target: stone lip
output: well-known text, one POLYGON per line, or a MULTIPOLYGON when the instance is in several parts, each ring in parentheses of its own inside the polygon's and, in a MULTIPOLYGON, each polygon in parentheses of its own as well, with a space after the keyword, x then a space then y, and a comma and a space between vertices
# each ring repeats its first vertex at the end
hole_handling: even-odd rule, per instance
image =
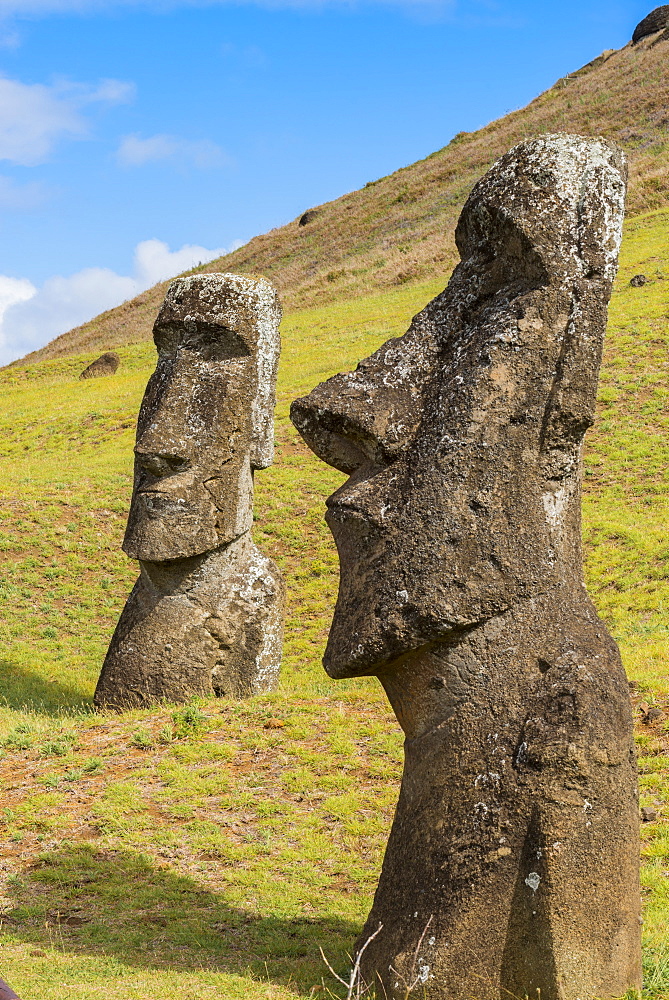
POLYGON ((663 5, 656 8, 643 19, 637 26, 633 34, 632 39, 633 45, 646 37, 669 27, 669 5, 663 5))
POLYGON ((626 172, 623 154, 606 140, 558 134, 521 143, 500 160, 470 193, 456 232, 462 258, 446 290, 415 317, 408 332, 360 363, 355 372, 335 376, 292 404, 290 417, 310 448, 325 461, 352 476, 328 501, 328 521, 339 550, 341 569, 338 602, 324 662, 332 677, 374 673, 398 657, 503 613, 517 600, 550 590, 572 577, 582 587, 579 531, 579 456, 583 435, 592 422, 607 303, 616 269, 622 229, 626 172))

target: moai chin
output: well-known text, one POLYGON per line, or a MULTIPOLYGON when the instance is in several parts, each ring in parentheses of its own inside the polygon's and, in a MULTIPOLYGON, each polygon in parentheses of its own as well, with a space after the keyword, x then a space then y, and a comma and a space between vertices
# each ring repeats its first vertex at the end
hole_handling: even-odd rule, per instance
POLYGON ((637 781, 628 686, 618 650, 586 593, 583 580, 580 520, 581 450, 584 433, 592 423, 608 303, 616 270, 623 218, 626 170, 622 152, 605 141, 558 134, 523 143, 504 156, 472 190, 455 233, 461 259, 447 288, 415 317, 405 336, 388 342, 350 374, 339 374, 293 404, 291 419, 316 455, 351 477, 327 502, 327 517, 340 555, 340 589, 324 662, 332 678, 377 674, 406 735, 404 777, 372 912, 356 946, 362 982, 390 1000, 416 995, 434 1000, 589 1000, 619 996, 640 985, 640 913, 637 781))
POLYGON ((121 616, 109 648, 95 694, 97 706, 121 709, 163 701, 183 701, 193 695, 226 695, 244 697, 274 689, 278 680, 283 634, 283 586, 277 566, 257 549, 249 536, 253 518, 253 473, 273 461, 273 418, 281 310, 276 290, 265 280, 226 274, 201 274, 172 281, 153 329, 159 362, 148 384, 138 418, 133 494, 123 548, 127 555, 140 561, 140 575, 121 616))

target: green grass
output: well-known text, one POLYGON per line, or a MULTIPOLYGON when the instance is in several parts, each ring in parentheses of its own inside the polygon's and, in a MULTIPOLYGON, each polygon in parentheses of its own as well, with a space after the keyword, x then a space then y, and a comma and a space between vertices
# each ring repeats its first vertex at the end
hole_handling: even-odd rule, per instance
MULTIPOLYGON (((344 477, 313 459, 287 419, 289 401, 335 371, 348 368, 390 336, 404 332, 410 318, 443 286, 434 282, 286 316, 279 390, 276 465, 257 477, 255 538, 286 573, 289 603, 281 690, 244 703, 214 701, 108 717, 92 712, 91 697, 107 644, 136 572, 120 550, 130 492, 135 414, 154 359, 148 344, 121 348, 122 367, 115 377, 79 382, 77 376, 92 355, 0 371, 0 437, 1 487, 0 659, 4 670, 0 714, 0 772, 3 785, 0 849, 0 972, 26 1000, 169 997, 291 1000, 344 995, 320 959, 319 947, 341 972, 371 903, 398 788, 401 765, 401 733, 375 681, 330 682, 319 665, 337 588, 337 554, 323 521, 324 499, 344 477)), ((589 588, 621 647, 637 701, 669 709, 669 596, 667 383, 669 327, 669 212, 660 211, 628 223, 620 279, 613 299, 597 427, 588 437, 583 518, 589 588), (653 281, 633 290, 628 278, 641 271, 653 281)), ((669 998, 669 933, 668 717, 638 728, 641 802, 657 809, 661 819, 643 826, 646 998, 669 998)))

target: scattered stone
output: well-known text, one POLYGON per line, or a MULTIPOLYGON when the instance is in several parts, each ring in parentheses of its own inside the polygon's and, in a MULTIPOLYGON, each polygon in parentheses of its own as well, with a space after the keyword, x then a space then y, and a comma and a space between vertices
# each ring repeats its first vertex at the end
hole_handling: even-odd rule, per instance
POLYGON ((113 375, 118 370, 120 363, 120 357, 114 352, 108 352, 99 357, 83 370, 79 377, 81 379, 85 379, 113 375))
POLYGON ((333 678, 378 674, 406 736, 404 777, 373 908, 356 947, 362 990, 375 983, 378 995, 398 1000, 414 990, 429 1000, 538 996, 556 998, 619 996, 641 985, 638 801, 630 694, 617 646, 596 613, 582 579, 580 446, 594 418, 599 365, 623 222, 626 170, 623 153, 605 140, 557 134, 522 143, 500 160, 474 188, 461 215, 455 238, 462 258, 446 290, 417 315, 405 336, 389 341, 351 373, 337 375, 291 406, 292 420, 315 455, 352 477, 327 501, 327 518, 341 557, 339 594, 323 663, 333 678))
POLYGON ((662 710, 656 707, 652 707, 647 711, 644 722, 650 723, 655 722, 664 718, 664 714, 662 710))
POLYGON ((194 275, 171 282, 154 327, 154 339, 159 352, 157 367, 148 384, 138 419, 134 487, 123 549, 129 557, 139 560, 141 572, 114 633, 95 692, 95 705, 118 710, 165 701, 182 702, 194 695, 246 697, 276 688, 282 649, 284 591, 279 569, 253 543, 250 533, 253 517, 253 472, 273 463, 273 417, 281 311, 277 293, 267 280, 212 273, 194 275))
POLYGON ((633 34, 632 41, 635 44, 645 37, 649 36, 669 27, 669 5, 663 5, 656 8, 638 24, 633 34))
POLYGON ((656 809, 649 807, 643 807, 641 810, 641 818, 644 823, 657 821, 658 815, 656 809))
POLYGON ((65 914, 57 911, 47 915, 47 924, 54 924, 71 927, 80 927, 90 922, 89 919, 76 914, 65 914))
POLYGON ((305 226, 316 219, 320 215, 320 211, 317 209, 310 209, 303 214, 299 220, 298 225, 301 226, 305 226))
POLYGON ((642 274, 638 274, 633 277, 630 281, 630 285, 635 288, 644 286, 648 280, 646 276, 642 274))

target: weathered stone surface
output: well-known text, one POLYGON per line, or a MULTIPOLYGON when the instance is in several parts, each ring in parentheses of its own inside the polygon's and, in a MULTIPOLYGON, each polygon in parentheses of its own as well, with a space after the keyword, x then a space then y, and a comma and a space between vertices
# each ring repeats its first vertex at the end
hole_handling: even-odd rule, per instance
POLYGON ((633 34, 632 41, 635 44, 646 37, 669 27, 669 5, 663 5, 656 8, 641 21, 637 26, 633 34))
POLYGON ((99 357, 83 370, 79 377, 81 379, 85 379, 106 376, 115 374, 120 364, 120 357, 114 352, 108 352, 99 357))
POLYGON ((226 274, 201 274, 172 282, 153 329, 159 363, 147 386, 138 421, 134 489, 123 548, 130 557, 140 560, 141 574, 122 615, 109 649, 95 695, 97 705, 116 708, 215 693, 243 697, 276 687, 281 655, 284 589, 277 566, 254 547, 249 534, 253 518, 253 471, 269 466, 273 458, 273 418, 281 310, 276 292, 267 281, 226 274))
MULTIPOLYGON (((148 704, 168 697, 173 701, 182 701, 195 694, 243 698, 275 688, 282 649, 282 582, 275 564, 259 552, 247 533, 228 545, 202 555, 166 563, 141 562, 142 571, 118 623, 105 664, 105 690, 123 693, 126 705, 148 704)), ((118 694, 114 695, 114 708, 122 705, 118 694)))
POLYGON ((592 421, 608 304, 621 237, 626 173, 622 153, 605 141, 558 134, 523 143, 500 160, 472 191, 457 228, 461 260, 446 290, 415 317, 407 334, 388 343, 349 374, 337 375, 292 405, 291 418, 315 454, 351 477, 328 501, 328 520, 340 555, 340 589, 324 662, 331 677, 378 674, 406 735, 404 779, 374 905, 357 947, 363 981, 380 980, 381 995, 397 1000, 412 986, 425 998, 496 1000, 510 996, 570 1000, 619 995, 640 984, 639 817, 629 689, 618 651, 586 593, 583 581, 580 524, 581 444, 592 421))

